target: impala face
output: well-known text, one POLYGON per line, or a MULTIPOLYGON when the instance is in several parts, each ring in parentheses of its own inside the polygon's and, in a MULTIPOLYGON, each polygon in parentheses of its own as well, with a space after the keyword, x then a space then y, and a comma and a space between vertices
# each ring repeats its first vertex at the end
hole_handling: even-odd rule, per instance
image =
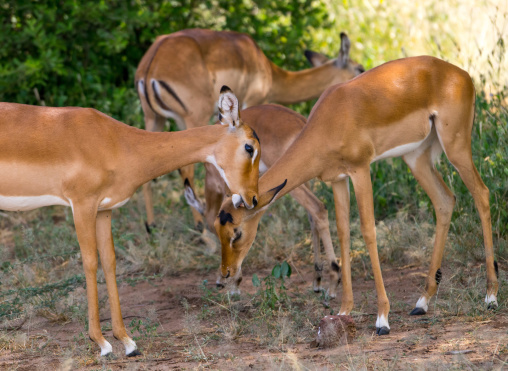
POLYGON ((259 164, 261 156, 261 151, 259 139, 253 130, 242 122, 240 116, 238 100, 231 90, 226 86, 222 86, 218 103, 219 119, 220 125, 229 126, 227 135, 219 142, 213 155, 209 155, 206 160, 210 163, 215 166, 232 194, 233 203, 235 208, 244 207, 251 209, 257 205, 258 201, 257 189, 259 174, 259 164))
POLYGON ((349 80, 365 72, 364 66, 350 59, 349 55, 351 43, 347 35, 343 31, 340 35, 341 41, 340 49, 337 58, 333 59, 328 58, 326 55, 320 53, 307 50, 305 52, 305 56, 313 67, 318 67, 326 64, 335 66, 335 73, 330 76, 330 82, 329 86, 349 80))
POLYGON ((259 202, 256 208, 252 210, 241 209, 235 209, 232 198, 226 199, 223 203, 220 211, 215 221, 214 225, 221 244, 222 260, 220 270, 220 275, 217 281, 217 286, 225 286, 230 284, 237 286, 241 280, 241 265, 251 246, 256 236, 259 220, 263 214, 261 211, 267 207, 273 201, 275 197, 286 185, 286 180, 285 182, 260 196, 259 202))
POLYGON ((246 219, 245 211, 241 209, 235 209, 231 198, 224 203, 214 225, 221 244, 222 260, 219 277, 217 281, 217 286, 222 287, 230 285, 237 286, 242 277, 241 272, 241 265, 251 246, 255 238, 257 230, 258 220, 255 216, 246 219))
POLYGON ((258 189, 259 165, 261 154, 260 143, 252 129, 239 120, 238 126, 233 129, 229 129, 229 133, 225 136, 224 140, 220 141, 213 156, 208 156, 207 161, 215 166, 230 190, 232 195, 233 203, 235 208, 244 207, 251 209, 257 205, 258 201, 258 189))

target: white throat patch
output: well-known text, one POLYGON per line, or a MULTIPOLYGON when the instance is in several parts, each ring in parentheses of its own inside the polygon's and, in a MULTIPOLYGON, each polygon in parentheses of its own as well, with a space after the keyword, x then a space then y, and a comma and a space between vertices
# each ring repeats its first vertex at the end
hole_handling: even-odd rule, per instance
POLYGON ((209 163, 215 166, 216 170, 217 169, 221 176, 224 181, 228 187, 229 188, 231 189, 230 185, 226 177, 224 170, 218 165, 216 161, 215 156, 211 155, 208 155, 205 160, 209 163))

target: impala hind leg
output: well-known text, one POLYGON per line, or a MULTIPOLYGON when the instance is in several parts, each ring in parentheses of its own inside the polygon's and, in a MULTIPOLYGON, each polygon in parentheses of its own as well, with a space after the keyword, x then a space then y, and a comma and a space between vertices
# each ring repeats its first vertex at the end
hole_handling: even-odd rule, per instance
POLYGON ((445 243, 450 225, 453 210, 455 203, 455 197, 443 180, 441 176, 434 166, 434 159, 441 153, 439 141, 435 140, 434 144, 430 146, 422 153, 414 152, 403 157, 404 160, 410 168, 414 176, 419 183, 430 198, 435 210, 436 218, 436 229, 434 245, 429 271, 426 279, 425 290, 423 294, 419 299, 415 307, 410 314, 413 315, 422 315, 427 313, 430 298, 435 294, 441 279, 441 271, 440 269, 444 251, 445 243))
MULTIPOLYGON (((151 228, 155 227, 155 219, 154 212, 152 191, 150 181, 142 186, 143 193, 147 218, 145 226, 146 226, 147 232, 151 233, 151 228)), ((144 110, 145 124, 145 130, 152 132, 163 132, 166 120, 165 118, 156 114, 150 109, 144 110)))
POLYGON ((111 229, 111 210, 98 212, 96 226, 97 243, 102 267, 104 272, 108 292, 114 337, 123 343, 128 357, 135 356, 141 354, 138 350, 136 344, 128 335, 123 321, 116 279, 116 260, 113 239, 111 229))
POLYGON ((313 287, 313 291, 317 293, 321 292, 322 288, 321 283, 322 280, 323 264, 321 260, 320 243, 319 231, 316 224, 317 224, 313 218, 312 214, 308 211, 308 217, 311 228, 312 240, 312 245, 314 257, 314 272, 313 287))
POLYGON ((307 210, 311 225, 313 238, 312 242, 314 254, 314 265, 315 273, 313 287, 315 292, 321 291, 321 284, 323 265, 320 255, 320 243, 322 242, 325 251, 327 263, 330 270, 330 280, 327 292, 330 298, 335 298, 337 293, 337 288, 340 282, 339 272, 339 268, 334 250, 329 228, 328 212, 323 204, 307 186, 303 185, 294 189, 290 194, 307 210))
POLYGON ((75 204, 73 207, 74 221, 82 258, 86 281, 88 307, 89 335, 90 339, 99 345, 101 349, 101 356, 105 356, 112 353, 112 346, 104 337, 101 332, 99 316, 99 310, 97 280, 96 276, 98 265, 96 234, 96 228, 97 204, 75 204))
POLYGON ((383 335, 389 334, 390 330, 388 321, 388 317, 390 306, 386 293, 383 281, 379 259, 377 247, 374 213, 373 192, 370 174, 370 167, 367 165, 366 167, 358 168, 351 176, 357 199, 361 225, 361 229, 370 257, 377 295, 378 305, 378 315, 376 323, 376 334, 383 335))
POLYGON ((495 308, 498 306, 497 299, 498 286, 497 271, 497 263, 494 258, 492 231, 489 197, 489 191, 483 182, 472 160, 471 143, 471 138, 469 133, 469 137, 459 136, 451 138, 442 135, 438 125, 438 132, 446 154, 449 160, 457 170, 473 198, 481 220, 483 232, 487 275, 487 292, 485 301, 489 308, 495 308))
POLYGON ((337 230, 339 238, 341 252, 342 274, 342 293, 341 306, 339 314, 343 315, 347 315, 352 311, 354 304, 352 285, 350 255, 350 224, 349 226, 350 210, 349 179, 345 179, 343 180, 332 183, 336 216, 337 230))

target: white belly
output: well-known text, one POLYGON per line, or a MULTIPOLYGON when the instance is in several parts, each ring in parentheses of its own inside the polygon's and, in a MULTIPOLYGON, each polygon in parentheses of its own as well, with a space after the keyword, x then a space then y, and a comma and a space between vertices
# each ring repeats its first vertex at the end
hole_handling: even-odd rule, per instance
POLYGON ((400 157, 407 154, 412 152, 422 145, 422 144, 426 139, 427 138, 423 139, 423 140, 416 142, 406 144, 392 148, 377 156, 373 159, 371 163, 372 163, 381 159, 383 159, 393 157, 400 157))
POLYGON ((127 203, 130 199, 130 197, 126 199, 116 203, 117 204, 112 204, 112 199, 108 197, 105 197, 101 202, 99 205, 99 206, 98 210, 102 211, 103 210, 109 210, 118 208, 122 206, 127 203))
POLYGON ((70 206, 69 202, 59 197, 51 195, 31 196, 4 196, 0 195, 0 209, 8 211, 22 211, 31 210, 46 206, 57 205, 70 206))

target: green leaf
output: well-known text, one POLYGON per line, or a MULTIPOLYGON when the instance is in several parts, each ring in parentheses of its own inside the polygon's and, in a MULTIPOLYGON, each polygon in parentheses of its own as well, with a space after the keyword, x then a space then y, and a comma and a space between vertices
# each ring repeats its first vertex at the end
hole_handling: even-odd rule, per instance
POLYGON ((277 264, 273 269, 271 275, 276 278, 276 279, 281 278, 281 268, 280 264, 277 264))
POLYGON ((281 266, 281 272, 282 278, 288 277, 288 279, 291 275, 291 268, 289 264, 285 261, 284 261, 281 266))
POLYGON ((261 283, 258 276, 256 275, 258 274, 253 274, 252 278, 252 282, 254 287, 260 287, 261 285, 261 283))

